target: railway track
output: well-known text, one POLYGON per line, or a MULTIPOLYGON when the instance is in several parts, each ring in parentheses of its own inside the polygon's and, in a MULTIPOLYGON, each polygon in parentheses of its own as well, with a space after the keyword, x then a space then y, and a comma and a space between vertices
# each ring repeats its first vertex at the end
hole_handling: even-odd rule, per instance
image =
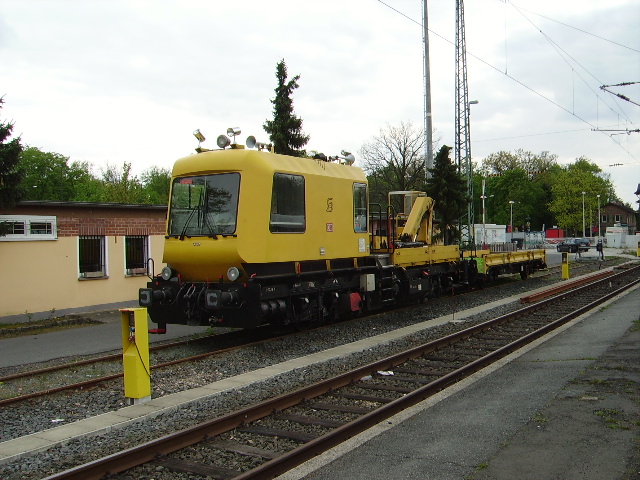
MULTIPOLYGON (((64 391, 86 389, 102 383, 122 378, 122 353, 118 353, 17 373, 0 377, 0 383, 7 392, 19 389, 22 393, 16 396, 10 396, 0 399, 0 407, 64 391), (65 379, 68 383, 56 386, 48 385, 46 389, 38 390, 39 379, 51 373, 67 371, 65 379), (111 374, 96 373, 98 364, 103 364, 99 368, 101 372, 116 371, 111 374), (77 381, 88 376, 94 376, 89 380, 77 381), (20 383, 18 389, 11 383, 20 383)), ((152 370, 182 363, 195 361, 227 352, 240 347, 252 345, 278 338, 281 334, 267 328, 254 331, 234 331, 198 338, 169 343, 150 347, 150 352, 156 354, 152 358, 155 363, 151 366, 152 370), (181 349, 191 351, 195 349, 203 353, 183 355, 175 351, 181 349)))
POLYGON ((640 267, 634 267, 582 287, 530 305, 519 310, 338 376, 229 414, 191 428, 49 477, 49 479, 97 478, 129 470, 126 475, 141 476, 151 471, 158 478, 163 470, 169 479, 175 471, 221 479, 258 479, 275 477, 389 417, 425 399, 507 355, 640 282, 640 267))
MULTIPOLYGON (((0 407, 19 403, 28 400, 66 391, 86 389, 124 377, 121 369, 122 353, 118 353, 13 374, 0 377, 0 384, 4 387, 0 392, 0 407), (51 373, 65 371, 65 376, 57 375, 58 380, 64 378, 65 384, 48 384, 47 375, 51 373)), ((197 361, 207 357, 224 353, 234 349, 276 339, 281 335, 266 328, 255 330, 234 331, 216 335, 153 346, 150 348, 153 364, 151 369, 159 369, 182 363, 197 361), (198 350, 202 353, 192 354, 180 354, 170 353, 181 348, 198 350)), ((590 266, 585 264, 584 269, 590 266)))

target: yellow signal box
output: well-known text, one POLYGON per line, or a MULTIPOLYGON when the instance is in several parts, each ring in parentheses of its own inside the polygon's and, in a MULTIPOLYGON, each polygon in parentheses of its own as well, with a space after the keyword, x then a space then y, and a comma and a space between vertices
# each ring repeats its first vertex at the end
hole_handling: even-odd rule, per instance
POLYGON ((562 252, 562 278, 566 280, 570 278, 569 265, 569 252, 562 252))
POLYGON ((148 402, 151 398, 151 381, 149 357, 149 346, 148 331, 147 308, 139 308, 121 309, 121 317, 123 352, 124 386, 125 396, 130 405, 148 402))

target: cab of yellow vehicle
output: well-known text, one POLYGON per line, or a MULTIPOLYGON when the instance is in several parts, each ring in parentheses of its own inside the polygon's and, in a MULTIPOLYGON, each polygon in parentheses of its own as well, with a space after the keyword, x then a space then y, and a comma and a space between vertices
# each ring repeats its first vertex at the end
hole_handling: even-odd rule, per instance
POLYGON ((163 261, 186 281, 228 281, 230 268, 234 281, 243 276, 292 273, 311 262, 329 262, 326 269, 331 269, 331 262, 341 259, 350 259, 369 255, 367 181, 362 169, 342 162, 280 155, 267 151, 249 150, 237 144, 234 148, 203 152, 180 159, 174 165, 163 261))

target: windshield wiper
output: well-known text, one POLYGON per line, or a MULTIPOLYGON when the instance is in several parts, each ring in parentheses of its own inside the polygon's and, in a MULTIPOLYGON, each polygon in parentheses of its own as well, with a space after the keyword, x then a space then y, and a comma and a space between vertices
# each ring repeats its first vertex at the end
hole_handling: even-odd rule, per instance
POLYGON ((203 208, 202 213, 203 221, 203 225, 208 231, 207 237, 217 240, 217 235, 215 231, 215 225, 212 225, 208 217, 209 213, 208 209, 209 203, 207 199, 209 198, 209 193, 210 189, 207 187, 203 193, 203 198, 201 199, 201 203, 203 208))
POLYGON ((217 235, 215 232, 214 228, 211 224, 211 223, 208 219, 206 213, 204 216, 204 223, 207 228, 209 232, 208 237, 215 239, 217 239, 217 235))
POLYGON ((196 207, 198 208, 193 209, 190 214, 186 221, 182 231, 179 237, 180 240, 183 241, 186 235, 186 232, 191 221, 196 211, 200 207, 196 207))

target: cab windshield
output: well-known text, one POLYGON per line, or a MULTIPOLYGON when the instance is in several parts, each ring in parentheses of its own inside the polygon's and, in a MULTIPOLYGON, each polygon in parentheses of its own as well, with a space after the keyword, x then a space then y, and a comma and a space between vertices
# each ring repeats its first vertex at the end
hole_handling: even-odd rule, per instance
POLYGON ((180 238, 195 236, 206 236, 227 235, 234 234, 236 229, 238 198, 240 177, 240 173, 225 173, 221 174, 174 178, 173 182, 169 218, 169 236, 176 236, 180 238))

